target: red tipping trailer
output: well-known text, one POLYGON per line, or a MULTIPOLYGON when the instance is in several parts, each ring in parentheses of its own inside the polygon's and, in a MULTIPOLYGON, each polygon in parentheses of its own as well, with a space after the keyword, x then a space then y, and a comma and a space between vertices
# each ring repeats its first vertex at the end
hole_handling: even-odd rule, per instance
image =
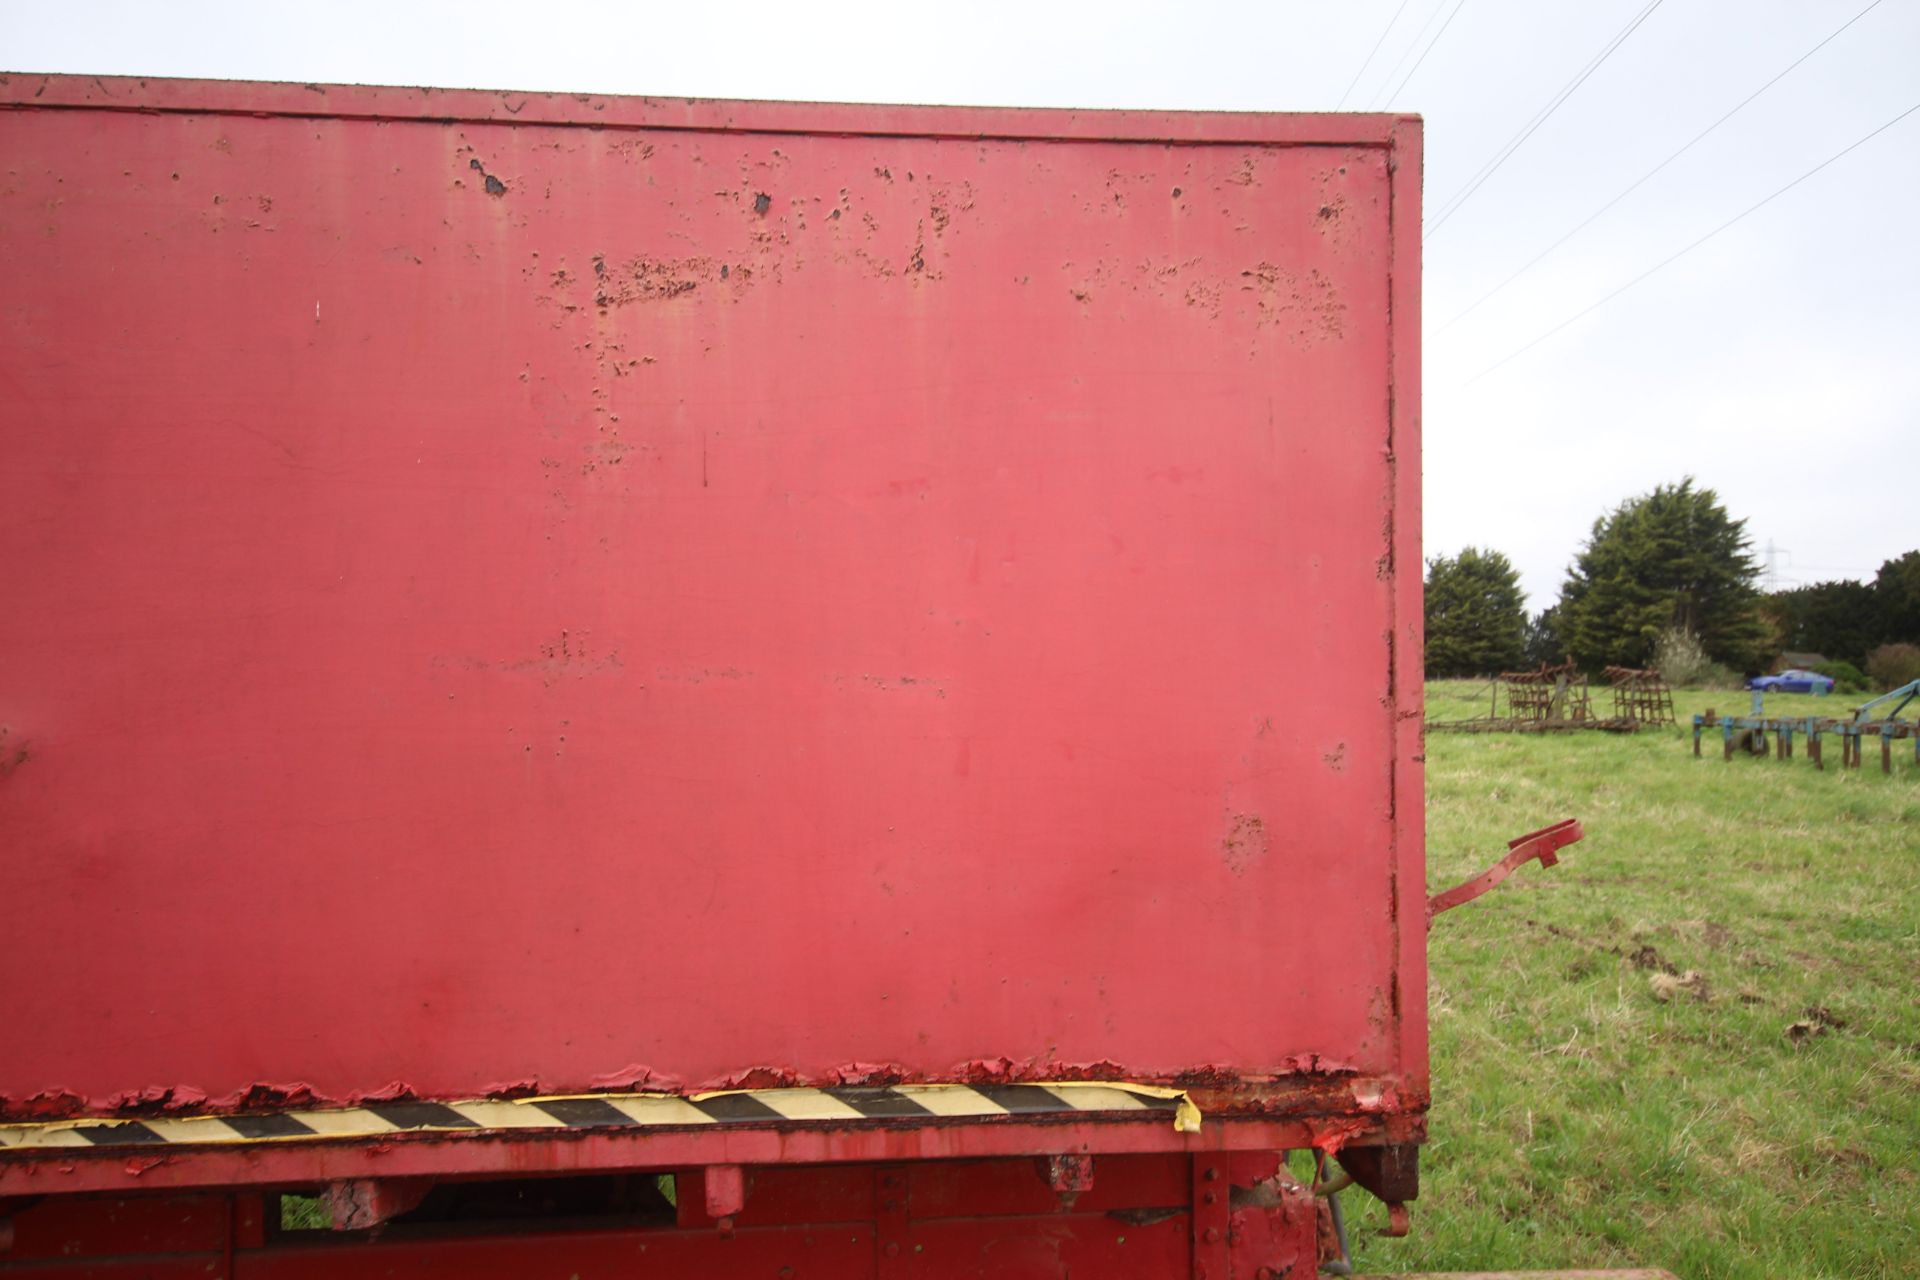
POLYGON ((0 1274, 188 1275, 457 1274, 1279 1275, 1315 1260, 1315 1208, 1277 1153, 1319 1147, 1392 1202, 1410 1199, 1428 1092, 1422 811, 1418 400, 1420 123, 1409 117, 1106 113, 801 105, 10 75, 0 86, 0 555, 0 825, 9 909, 0 940, 0 1274), (284 1191, 322 1192, 346 1238, 279 1229, 284 1191))

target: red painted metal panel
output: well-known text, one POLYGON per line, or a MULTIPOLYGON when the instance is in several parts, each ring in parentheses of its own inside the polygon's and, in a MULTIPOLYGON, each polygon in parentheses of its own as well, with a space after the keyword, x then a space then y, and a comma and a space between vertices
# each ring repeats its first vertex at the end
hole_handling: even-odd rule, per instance
POLYGON ((1 86, 0 532, 11 605, 0 620, 1 825, 11 906, 0 1014, 19 1034, 0 1062, 0 1093, 16 1115, 69 1094, 96 1109, 136 1096, 237 1106, 260 1084, 346 1099, 394 1087, 448 1098, 534 1080, 549 1089, 892 1074, 1264 1078, 1351 1071, 1388 1080, 1387 1111, 1425 1103, 1418 740, 1417 123, 1408 120, 895 110, 13 78, 1 86))
POLYGON ((1042 1215, 1060 1211, 1064 1204, 1079 1212, 1103 1212, 1149 1206, 1186 1206, 1190 1198, 1189 1161, 1148 1155, 1119 1155, 1096 1158, 1089 1188, 1065 1195, 1048 1185, 1045 1160, 953 1162, 924 1166, 913 1173, 910 1200, 912 1215, 918 1221, 955 1217, 1042 1215))
POLYGON ((163 1195, 108 1199, 54 1197, 38 1205, 22 1202, 30 1211, 0 1204, 0 1216, 10 1220, 11 1246, 0 1250, 0 1262, 52 1259, 70 1263, 73 1259, 110 1254, 141 1255, 224 1251, 230 1239, 229 1202, 225 1197, 163 1195))
POLYGON ((179 1255, 163 1258, 115 1256, 78 1264, 68 1260, 45 1260, 12 1266, 0 1262, 0 1274, 11 1280, 230 1280, 234 1273, 226 1267, 224 1255, 179 1255))
MULTIPOLYGON (((375 1232, 267 1232, 257 1229, 258 1197, 209 1195, 190 1199, 55 1199, 17 1212, 23 1239, 64 1238, 75 1221, 91 1226, 86 1242, 60 1256, 41 1250, 0 1255, 0 1276, 127 1276, 196 1274, 268 1280, 346 1276, 500 1276, 643 1273, 649 1276, 781 1276, 1056 1277, 1064 1275, 1243 1278, 1311 1271, 1315 1258, 1315 1202, 1304 1186, 1273 1175, 1272 1161, 1205 1174, 1216 1162, 1164 1154, 1093 1164, 1091 1189, 1068 1201, 1047 1192, 1043 1165, 1032 1161, 945 1162, 832 1169, 796 1167, 767 1171, 731 1227, 620 1210, 543 1221, 425 1215, 392 1220, 375 1232), (164 1241, 128 1225, 164 1204, 167 1212, 222 1228, 164 1241)), ((690 1179, 678 1185, 683 1207, 690 1179)))
POLYGON ((1165 1277, 1191 1274, 1185 1217, 1139 1224, 1074 1215, 1070 1218, 1014 1219, 993 1226, 974 1218, 922 1224, 915 1229, 915 1251, 906 1254, 898 1274, 920 1280, 996 1280, 1003 1277, 1027 1277, 1033 1280, 1076 1275, 1139 1277, 1165 1277))

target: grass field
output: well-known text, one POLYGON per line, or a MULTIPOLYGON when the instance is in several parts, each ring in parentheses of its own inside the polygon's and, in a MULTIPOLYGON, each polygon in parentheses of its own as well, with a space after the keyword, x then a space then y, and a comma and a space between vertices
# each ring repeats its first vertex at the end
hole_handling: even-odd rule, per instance
MULTIPOLYGON (((1349 1195, 1362 1270, 1611 1266, 1666 1266, 1686 1280, 1920 1276, 1920 777, 1909 742, 1886 778, 1871 739, 1860 772, 1842 771, 1831 738, 1824 773, 1804 758, 1721 761, 1715 740, 1694 760, 1685 721, 1707 706, 1744 713, 1745 693, 1679 693, 1680 728, 1630 735, 1432 735, 1427 743, 1430 888, 1447 887, 1494 860, 1508 838, 1565 816, 1582 818, 1588 836, 1549 871, 1530 865, 1493 893, 1437 921, 1431 945, 1434 1101, 1422 1194, 1409 1240, 1367 1238, 1385 1218, 1363 1195, 1349 1195)), ((1430 684, 1428 718, 1461 718, 1485 709, 1474 685, 1430 684)), ((1769 714, 1845 714, 1847 698, 1770 697, 1769 714)))

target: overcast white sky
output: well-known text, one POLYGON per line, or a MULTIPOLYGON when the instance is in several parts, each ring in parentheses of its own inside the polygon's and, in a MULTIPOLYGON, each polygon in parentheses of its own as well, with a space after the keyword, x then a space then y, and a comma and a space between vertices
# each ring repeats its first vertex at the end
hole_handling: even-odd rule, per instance
MULTIPOLYGON (((1429 555, 1475 544, 1506 550, 1520 568, 1534 609, 1551 603, 1569 559, 1596 515, 1622 498, 1690 473, 1719 491, 1763 551, 1771 540, 1780 584, 1872 574, 1881 561, 1920 545, 1914 473, 1920 429, 1920 113, 1916 113, 1588 316, 1486 376, 1476 375, 1920 101, 1920 1, 1885 0, 1698 145, 1463 321, 1449 320, 1864 8, 1870 0, 1658 0, 1634 32, 1428 241, 1426 281, 1426 538, 1429 555)), ((1645 0, 1356 0, 1350 3, 1101 3, 827 4, 733 0, 730 4, 335 0, 320 4, 0 0, 0 66, 8 70, 377 83, 732 97, 1096 107, 1296 110, 1392 108, 1426 116, 1428 222, 1649 3, 1645 0), (1379 53, 1347 93, 1383 30, 1379 53)))

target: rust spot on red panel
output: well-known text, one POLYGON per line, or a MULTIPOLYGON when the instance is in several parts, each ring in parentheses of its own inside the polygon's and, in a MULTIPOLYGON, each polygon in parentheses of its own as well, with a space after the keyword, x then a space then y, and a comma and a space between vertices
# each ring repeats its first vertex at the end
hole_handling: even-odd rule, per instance
POLYGON ((1302 273, 1264 261, 1240 273, 1242 290, 1254 293, 1258 327, 1281 329, 1292 343, 1306 346, 1343 337, 1346 307, 1332 281, 1316 267, 1302 273))
POLYGON ((1242 874, 1269 852, 1269 838, 1264 819, 1256 814, 1230 812, 1227 816, 1227 831, 1221 842, 1222 857, 1228 869, 1236 875, 1242 874))
POLYGON ((602 256, 594 257, 594 271, 599 284, 594 300, 596 306, 606 309, 637 303, 665 301, 693 293, 702 286, 727 282, 737 291, 749 285, 753 278, 753 269, 744 265, 735 270, 730 263, 706 256, 665 259, 642 255, 633 257, 616 267, 609 267, 602 256))
POLYGON ((487 172, 481 161, 477 158, 469 158, 469 168, 480 173, 482 177, 486 194, 497 197, 502 196, 507 193, 508 188, 502 181, 495 176, 487 172))
POLYGON ((1193 1089, 1215 1088, 1237 1092, 1242 1090, 1246 1083, 1239 1074, 1230 1068, 1216 1064, 1208 1064, 1189 1068, 1178 1073, 1173 1078, 1173 1083, 1179 1087, 1193 1089))
POLYGON ((1045 1074, 1048 1079, 1064 1081, 1123 1081, 1131 1078, 1123 1067, 1110 1061, 1103 1060, 1087 1063, 1065 1064, 1053 1064, 1045 1074))
POLYGON ((914 1074, 898 1064, 849 1063, 835 1070, 831 1075, 838 1084, 851 1087, 881 1087, 918 1082, 914 1074))
POLYGON ((0 725, 0 779, 4 779, 33 757, 29 744, 16 736, 10 726, 0 725))

